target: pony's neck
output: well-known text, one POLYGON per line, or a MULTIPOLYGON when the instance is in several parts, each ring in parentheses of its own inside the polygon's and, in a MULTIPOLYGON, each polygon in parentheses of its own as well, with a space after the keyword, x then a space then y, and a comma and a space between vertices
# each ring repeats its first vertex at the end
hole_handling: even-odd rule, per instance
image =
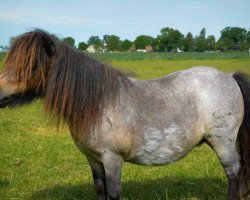
POLYGON ((104 107, 108 104, 115 102, 115 100, 119 94, 120 88, 128 85, 129 80, 125 74, 111 67, 109 67, 89 57, 82 53, 72 49, 64 44, 59 43, 57 52, 47 83, 45 101, 45 108, 60 120, 67 121, 71 123, 77 130, 88 129, 97 125, 102 115, 104 107))

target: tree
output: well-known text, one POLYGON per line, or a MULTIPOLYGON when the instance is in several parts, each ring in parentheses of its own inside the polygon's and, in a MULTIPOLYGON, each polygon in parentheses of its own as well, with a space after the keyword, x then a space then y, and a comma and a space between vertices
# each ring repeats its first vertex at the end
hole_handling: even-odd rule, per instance
POLYGON ((80 42, 78 45, 78 50, 83 51, 85 51, 87 49, 88 45, 84 42, 80 42))
POLYGON ((106 35, 108 34, 104 35, 103 36, 103 40, 102 41, 103 47, 106 47, 107 46, 107 42, 110 35, 106 35))
POLYGON ((96 49, 99 49, 101 47, 102 43, 101 38, 100 40, 99 36, 91 36, 87 42, 88 46, 93 45, 94 45, 96 49))
POLYGON ((116 51, 120 49, 120 39, 119 37, 114 35, 110 35, 107 40, 106 43, 107 45, 106 46, 108 51, 116 51))
POLYGON ((152 43, 154 39, 153 37, 144 35, 139 35, 141 36, 137 36, 134 42, 136 50, 137 49, 145 49, 145 46, 152 45, 152 43))
POLYGON ((64 38, 61 40, 69 46, 73 48, 75 48, 75 39, 71 37, 68 37, 64 38))
POLYGON ((0 52, 4 51, 4 46, 2 45, 0 45, 0 52))
POLYGON ((212 35, 211 35, 207 37, 206 40, 206 45, 205 50, 210 51, 214 51, 216 48, 216 40, 214 36, 212 35))
POLYGON ((160 45, 164 50, 165 52, 173 50, 176 50, 178 48, 182 48, 183 38, 185 37, 176 29, 174 29, 172 28, 167 27, 160 30, 161 34, 162 35, 158 36, 158 39, 162 45, 160 45))
POLYGON ((196 51, 200 52, 204 52, 206 48, 206 32, 205 28, 202 28, 200 32, 200 35, 195 37, 195 41, 196 51))
POLYGON ((216 45, 219 50, 224 51, 228 51, 233 49, 235 45, 233 41, 228 38, 221 38, 218 40, 216 45))
POLYGON ((132 47, 133 44, 130 40, 126 39, 121 43, 121 50, 124 51, 129 51, 132 47))
POLYGON ((218 41, 218 46, 222 51, 227 50, 243 50, 245 47, 244 43, 246 42, 247 36, 247 30, 242 28, 236 27, 227 27, 221 31, 221 36, 218 41))
POLYGON ((242 49, 247 50, 249 50, 250 48, 250 29, 246 34, 244 43, 242 45, 242 49))
POLYGON ((194 39, 192 34, 193 33, 189 32, 188 33, 184 39, 183 41, 184 51, 186 51, 193 52, 195 49, 194 43, 194 39))

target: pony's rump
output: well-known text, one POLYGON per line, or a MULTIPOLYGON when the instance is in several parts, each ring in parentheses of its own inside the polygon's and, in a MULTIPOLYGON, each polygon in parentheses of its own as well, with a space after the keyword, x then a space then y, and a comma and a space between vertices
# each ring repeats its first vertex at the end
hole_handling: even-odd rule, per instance
POLYGON ((245 74, 237 72, 233 74, 233 78, 235 79, 239 86, 241 90, 244 101, 244 116, 243 121, 240 127, 238 137, 240 149, 241 160, 241 164, 245 174, 248 181, 249 183, 250 179, 250 82, 249 78, 245 74))

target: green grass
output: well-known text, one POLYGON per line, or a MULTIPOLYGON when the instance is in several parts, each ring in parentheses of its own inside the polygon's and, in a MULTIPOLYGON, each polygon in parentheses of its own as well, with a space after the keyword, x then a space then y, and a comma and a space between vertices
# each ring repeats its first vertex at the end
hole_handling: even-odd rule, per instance
MULTIPOLYGON (((64 127, 58 132, 51 122, 44 119, 42 109, 42 101, 37 101, 29 106, 20 107, 15 109, 6 109, 0 110, 0 199, 45 199, 95 199, 90 169, 84 156, 78 151, 73 142, 66 127, 64 127)), ((129 164, 124 165, 122 176, 122 195, 123 199, 135 200, 136 199, 148 200, 155 199, 174 199, 178 200, 183 199, 201 200, 206 199, 226 199, 227 191, 227 181, 222 168, 214 152, 207 145, 203 145, 196 148, 187 156, 183 159, 177 162, 166 166, 158 167, 146 167, 129 164)), ((179 70, 198 65, 205 65, 217 67, 225 71, 231 71, 240 70, 250 74, 250 59, 204 59, 160 60, 150 59, 148 60, 112 60, 111 64, 121 69, 135 73, 136 77, 142 79, 155 78, 179 70)))
POLYGON ((130 53, 99 53, 89 54, 92 56, 102 61, 119 60, 140 60, 157 59, 161 60, 168 59, 250 59, 250 54, 247 52, 216 52, 210 53, 194 52, 196 53, 191 52, 175 53, 155 52, 149 53, 137 52, 134 52, 130 53))
MULTIPOLYGON (((250 59, 250 53, 248 52, 212 52, 214 53, 207 52, 209 53, 203 52, 191 52, 175 53, 155 52, 149 53, 137 52, 133 52, 131 53, 98 53, 88 54, 91 56, 101 61, 105 62, 109 62, 113 60, 118 60, 122 61, 127 60, 151 60, 151 59, 155 60, 175 59, 173 60, 192 59, 210 59, 208 60, 215 59, 250 59)), ((2 52, 0 52, 0 60, 2 60, 6 53, 2 52)))
MULTIPOLYGON (((7 109, 0 113, 1 120, 0 121, 0 150, 1 154, 0 159, 0 199, 95 199, 91 183, 92 183, 91 173, 86 160, 76 148, 69 135, 67 129, 63 129, 59 134, 49 122, 44 121, 40 111, 41 107, 41 103, 37 102, 29 107, 22 107, 15 110, 7 109)), ((130 164, 125 164, 123 171, 123 198, 128 199, 165 199, 166 195, 171 199, 186 199, 190 198, 203 199, 212 199, 223 198, 226 194, 226 180, 222 169, 218 162, 216 157, 208 147, 204 145, 195 149, 193 152, 184 159, 172 165, 160 167, 147 167, 137 166, 130 164)))
POLYGON ((3 52, 0 52, 0 61, 2 61, 3 60, 5 55, 7 54, 3 52))
POLYGON ((0 52, 0 69, 2 65, 2 63, 3 61, 6 54, 7 53, 0 52))
POLYGON ((189 59, 187 60, 134 60, 136 61, 131 60, 127 60, 123 61, 114 60, 110 63, 114 66, 120 69, 130 72, 140 79, 149 79, 163 76, 170 73, 188 68, 195 66, 208 66, 215 67, 219 69, 227 72, 240 71, 250 74, 250 59, 237 59, 207 60, 201 60, 189 59))

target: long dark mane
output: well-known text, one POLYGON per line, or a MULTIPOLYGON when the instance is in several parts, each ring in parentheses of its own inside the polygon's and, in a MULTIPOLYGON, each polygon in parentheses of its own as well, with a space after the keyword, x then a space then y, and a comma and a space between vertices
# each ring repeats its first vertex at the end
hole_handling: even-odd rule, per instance
POLYGON ((7 71, 10 70, 15 74, 15 81, 18 83, 25 83, 25 88, 34 90, 38 93, 44 93, 45 101, 44 99, 45 110, 49 115, 57 118, 58 122, 63 121, 69 122, 72 127, 78 131, 85 131, 97 125, 101 118, 105 106, 115 101, 119 93, 121 87, 125 87, 129 84, 129 80, 126 74, 119 71, 113 68, 103 64, 91 58, 85 54, 69 47, 46 32, 41 30, 36 30, 24 34, 18 37, 14 42, 4 62, 7 71))

